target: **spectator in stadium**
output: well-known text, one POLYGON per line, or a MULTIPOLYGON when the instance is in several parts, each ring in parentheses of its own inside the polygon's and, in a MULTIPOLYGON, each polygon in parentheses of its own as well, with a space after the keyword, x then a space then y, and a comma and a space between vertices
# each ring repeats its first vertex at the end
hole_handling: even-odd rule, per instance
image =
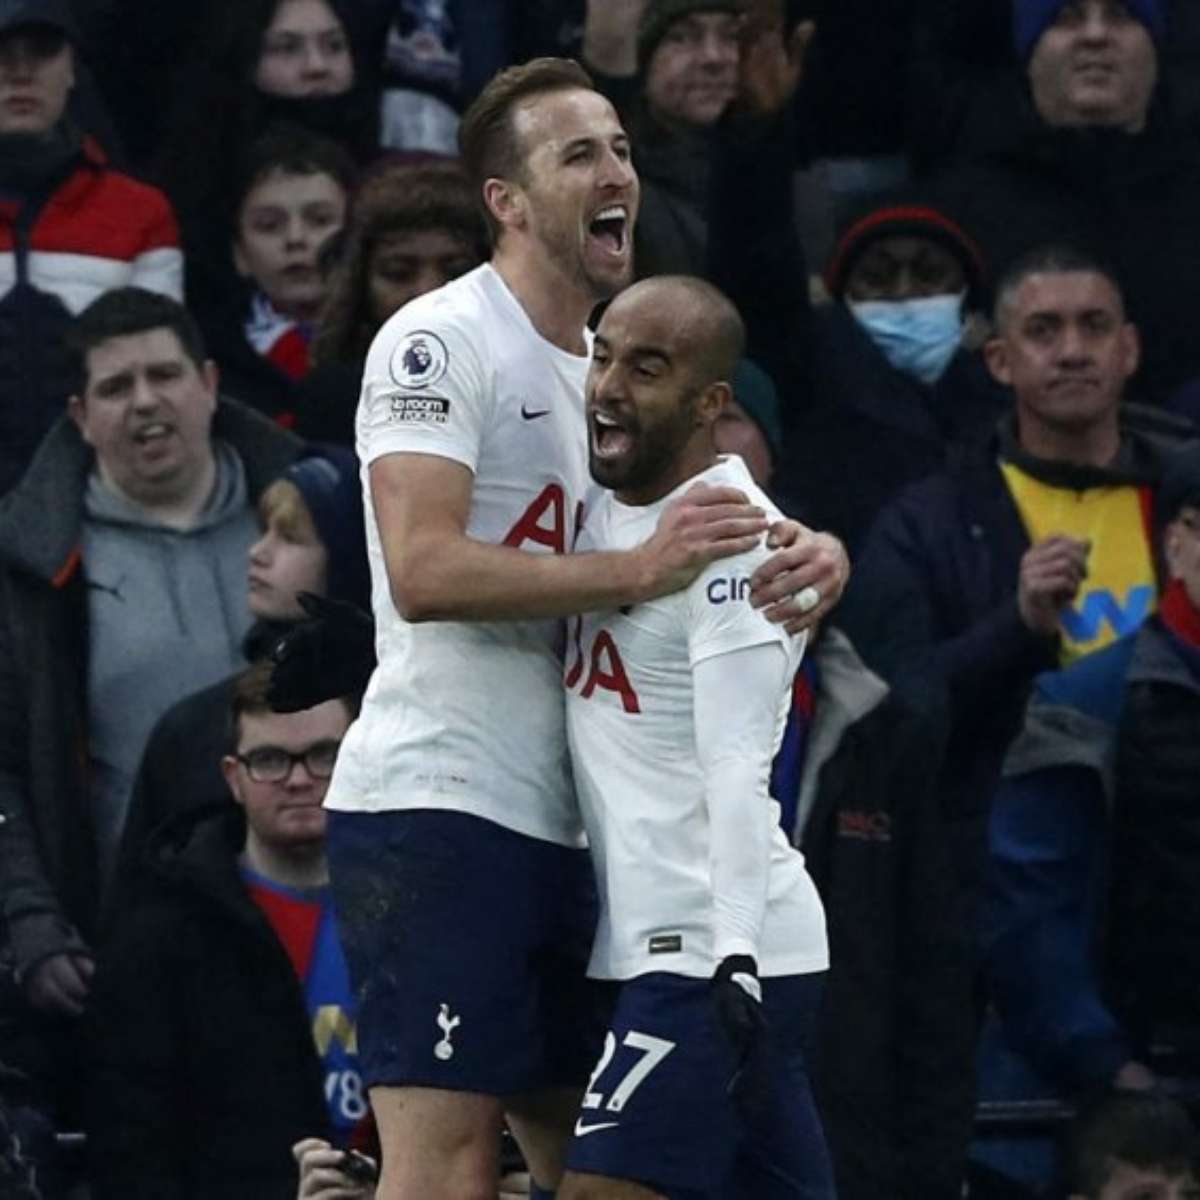
MULTIPOLYGON (((1009 755, 991 819, 989 894, 984 930, 988 975, 1002 1029, 981 1063, 985 1083, 997 1074, 1003 1048, 1019 1057, 1021 1072, 1069 1098, 1096 1087, 1149 1088, 1161 1079, 1177 1090, 1200 1083, 1200 1030, 1196 967, 1200 894, 1195 882, 1200 846, 1194 811, 1200 720, 1200 447, 1192 447, 1171 462, 1159 492, 1157 517, 1170 580, 1157 611, 1136 633, 1060 672, 1039 678, 1021 735, 1009 755)), ((1009 1062, 998 1077, 1012 1080, 1019 1071, 1009 1062)))
POLYGON ((487 234, 474 193, 457 163, 388 163, 373 171, 357 191, 344 234, 343 247, 330 276, 327 301, 312 346, 315 368, 301 389, 296 431, 311 439, 347 444, 353 442, 353 427, 363 366, 369 344, 385 320, 412 298, 438 287, 479 264, 487 257, 487 234))
POLYGON ((68 412, 46 437, 30 471, 0 507, 0 907, 5 922, 4 954, 20 985, 5 1026, 15 1045, 0 1055, 41 1081, 77 1082, 73 1034, 88 995, 95 958, 95 925, 145 738, 160 714, 179 697, 224 676, 238 661, 246 627, 245 560, 257 532, 253 504, 298 452, 296 439, 249 411, 218 399, 217 376, 189 313, 176 301, 135 287, 109 292, 83 311, 70 335, 77 373, 68 412))
POLYGON ((737 172, 742 156, 757 152, 783 155, 790 167, 795 152, 789 107, 803 74, 804 54, 815 27, 806 21, 785 32, 780 23, 743 24, 749 6, 742 0, 648 0, 642 6, 593 2, 589 4, 582 54, 586 65, 623 115, 633 139, 636 163, 642 184, 642 207, 635 232, 637 276, 673 273, 707 274, 711 193, 715 176, 737 172), (628 23, 639 7, 636 28, 628 23), (762 69, 768 56, 773 70, 762 69))
POLYGON ((1157 1200, 1196 1200, 1200 1195, 1200 1140, 1186 1110, 1176 1101, 1162 1094, 1120 1093, 1092 1102, 1079 1114, 1069 1134, 1064 1166, 1064 1193, 1069 1200, 1120 1200, 1143 1196, 1157 1200))
MULTIPOLYGON (((290 464, 260 495, 257 506, 260 535, 248 552, 248 611, 253 621, 242 647, 249 662, 267 653, 279 636, 307 617, 314 596, 365 608, 369 603, 369 586, 357 459, 346 449, 330 446, 314 450, 290 464)), ((188 809, 198 808, 226 795, 219 764, 226 743, 224 719, 238 675, 233 675, 185 698, 163 713, 146 743, 123 833, 118 868, 122 884, 132 881, 149 835, 165 821, 188 809)), ((124 906, 124 894, 115 903, 124 906)))
POLYGON ((949 688, 952 725, 943 780, 945 815, 955 830, 956 858, 970 911, 979 890, 988 808, 1004 752, 1018 728, 1034 675, 1105 645, 1136 628, 1157 602, 1159 583, 1146 517, 1168 452, 1195 436, 1191 426, 1161 413, 1121 403, 1139 359, 1139 336, 1125 312, 1118 283, 1103 263, 1077 250, 1050 247, 1033 251, 1011 268, 998 285, 994 337, 984 348, 990 371, 1013 392, 1015 407, 986 442, 955 452, 944 471, 906 489, 884 507, 866 542, 841 619, 868 664, 919 704, 927 677, 949 688))
POLYGON ((990 376, 979 354, 966 346, 967 317, 983 305, 985 265, 970 235, 932 199, 915 191, 870 202, 845 225, 826 271, 826 284, 835 303, 814 307, 807 401, 793 416, 793 427, 780 472, 787 488, 800 499, 801 512, 838 533, 853 550, 859 549, 878 510, 904 486, 941 469, 951 446, 985 434, 1008 405, 1004 389, 990 376), (844 486, 845 463, 856 462, 860 473, 854 488, 844 486))
POLYGON ((328 291, 328 271, 321 252, 342 230, 354 181, 354 163, 338 144, 295 126, 274 126, 250 148, 243 166, 228 255, 240 281, 217 306, 195 310, 228 393, 290 427, 299 401, 299 382, 307 376, 311 363, 310 346, 328 291))
POLYGON ((937 792, 945 719, 921 714, 865 666, 851 642, 835 624, 819 629, 796 678, 792 710, 771 782, 785 830, 800 849, 825 906, 831 961, 813 1071, 818 1099, 831 1149, 840 1200, 955 1200, 960 1194, 974 1107, 973 1053, 975 1029, 968 939, 937 792))
POLYGON ((1038 244, 1068 239, 1113 262, 1144 343, 1144 364, 1130 394, 1149 403, 1162 404, 1180 386, 1200 373, 1200 356, 1189 315, 1188 298, 1200 295, 1200 168, 1192 139, 1175 127, 1160 92, 1160 56, 1167 32, 1167 7, 1163 0, 1013 0, 1013 37, 1037 120, 1016 146, 994 152, 980 163, 954 171, 946 181, 966 227, 973 232, 993 270, 1001 274, 1019 255, 1038 244))
POLYGON ((233 801, 186 813, 154 836, 138 904, 119 916, 105 942, 87 1020, 91 1059, 87 1112, 88 1151, 96 1200, 218 1195, 234 1200, 290 1200, 297 1186, 291 1146, 307 1134, 320 1134, 342 1146, 363 1144, 370 1133, 367 1098, 357 1066, 354 1003, 334 921, 324 844, 325 816, 321 803, 356 702, 347 696, 292 715, 275 713, 266 704, 269 667, 260 661, 242 673, 232 688, 231 709, 219 721, 228 741, 219 765, 233 801))
POLYGON ((174 111, 165 135, 156 172, 178 210, 189 265, 188 304, 201 313, 219 308, 237 281, 229 257, 229 242, 236 223, 243 168, 250 147, 275 123, 296 125, 337 142, 362 166, 378 154, 378 93, 365 62, 353 5, 345 0, 249 0, 245 3, 218 5, 177 76, 174 111))
POLYGON ((183 264, 175 218, 163 194, 112 169, 96 141, 84 137, 66 113, 75 80, 77 29, 65 0, 29 0, 0 7, 0 396, 0 494, 16 484, 45 433, 65 410, 69 380, 63 336, 72 317, 108 288, 136 284, 180 299, 183 287, 183 264))

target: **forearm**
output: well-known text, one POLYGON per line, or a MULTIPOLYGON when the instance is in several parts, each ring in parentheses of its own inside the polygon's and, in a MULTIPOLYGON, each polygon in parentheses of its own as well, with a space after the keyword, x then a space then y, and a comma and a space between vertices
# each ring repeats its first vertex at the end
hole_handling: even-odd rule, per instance
POLYGON ((559 618, 589 611, 620 607, 646 598, 649 577, 638 550, 589 554, 536 554, 506 546, 482 542, 465 535, 410 538, 403 552, 386 553, 392 600, 406 621, 484 621, 559 618))
POLYGON ((718 961, 736 953, 756 958, 767 899, 773 818, 769 795, 770 767, 786 658, 778 644, 768 644, 704 660, 696 666, 695 709, 696 734, 705 781, 705 798, 710 840, 709 866, 715 918, 714 954, 718 961), (735 693, 739 699, 732 711, 727 698, 735 693))

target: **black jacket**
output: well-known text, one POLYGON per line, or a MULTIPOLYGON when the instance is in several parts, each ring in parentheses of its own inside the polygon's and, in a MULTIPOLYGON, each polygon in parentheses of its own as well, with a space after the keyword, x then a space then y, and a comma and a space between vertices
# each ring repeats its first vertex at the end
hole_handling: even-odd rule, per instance
POLYGON ((858 551, 878 510, 905 486, 942 470, 952 446, 983 438, 1010 403, 1006 390, 994 382, 978 356, 961 350, 932 388, 893 368, 845 306, 836 302, 813 310, 812 387, 808 401, 797 415, 786 451, 777 465, 777 484, 799 501, 801 513, 809 523, 834 533, 844 541, 852 556, 858 551))
MULTIPOLYGON (((79 948, 93 936, 100 899, 87 782, 86 672, 88 653, 86 586, 79 553, 85 485, 95 459, 73 424, 63 417, 45 440, 22 483, 0 503, 0 916, 3 920, 2 952, 21 973, 49 955, 79 948)), ((237 404, 220 403, 212 432, 230 444, 243 460, 251 501, 299 454, 299 440, 237 404)))
MULTIPOLYGON (((997 464, 1000 435, 956 453, 946 471, 906 489, 882 511, 859 558, 840 619, 869 665, 918 705, 948 687, 952 721, 943 778, 942 805, 960 840, 955 856, 972 904, 983 856, 985 820, 1004 752, 1019 729, 1031 683, 1038 672, 1057 666, 1057 640, 1032 633, 1021 621, 1016 600, 1020 560, 1031 543, 997 464)), ((1160 476, 1165 455, 1196 436, 1190 424, 1157 412, 1127 406, 1123 413, 1123 468, 1100 476, 1153 485, 1160 476)), ((1043 464, 1047 471, 1061 469, 1060 464, 1043 464)))
POLYGON ((965 927, 935 789, 942 748, 942 722, 919 717, 863 665, 845 637, 834 627, 824 632, 815 650, 819 676, 815 715, 801 781, 801 813, 807 813, 799 843, 825 906, 831 961, 815 1079, 841 1200, 951 1200, 959 1195, 973 1108, 972 1046, 973 1024, 965 927))
POLYGON ((1179 386, 1200 373, 1200 345, 1196 340, 1187 298, 1200 295, 1200 159, 1191 140, 1182 137, 1161 117, 1136 136, 1109 129, 1052 129, 1041 124, 1018 147, 996 153, 975 166, 959 168, 942 181, 950 206, 979 244, 995 278, 1023 252, 1053 241, 1080 244, 1114 265, 1122 283, 1129 315, 1143 337, 1144 358, 1135 395, 1143 401, 1161 405, 1179 386))
POLYGON ((243 885, 236 860, 246 835, 241 810, 228 807, 188 814, 152 844, 147 860, 148 887, 103 948, 88 1019, 91 1053, 86 1127, 95 1200, 209 1200, 293 1200, 297 1172, 289 1148, 303 1136, 329 1136, 322 1075, 302 990, 286 951, 243 885))

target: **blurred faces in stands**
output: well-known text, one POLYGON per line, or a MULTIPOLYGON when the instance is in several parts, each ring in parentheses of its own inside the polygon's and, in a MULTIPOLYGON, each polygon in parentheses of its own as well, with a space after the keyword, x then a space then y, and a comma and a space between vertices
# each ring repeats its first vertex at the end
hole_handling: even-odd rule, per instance
POLYGON ((652 115, 668 127, 706 127, 715 123, 735 96, 738 85, 740 31, 742 26, 741 6, 717 3, 672 4, 659 1, 648 8, 640 42, 645 64, 643 91, 652 115), (650 25, 656 39, 647 53, 646 25, 650 25), (676 8, 681 14, 666 22, 676 8), (656 19, 654 10, 662 10, 662 16, 656 19))
POLYGON ((258 180, 244 196, 238 215, 234 259, 238 273, 253 280, 277 311, 299 320, 314 320, 319 313, 327 290, 318 260, 322 246, 343 227, 347 206, 347 193, 340 180, 322 171, 298 174, 279 167, 258 180))
POLYGON ((262 39, 255 75, 255 86, 268 95, 289 98, 339 95, 348 92, 355 83, 355 68, 347 32, 334 10, 323 0, 280 0, 262 39))
POLYGON ((1035 106, 1046 124, 1056 127, 1112 127, 1136 134, 1144 128, 1158 78, 1158 55, 1151 28, 1142 19, 1144 5, 1123 3, 1119 0, 1072 0, 1063 6, 1035 43, 1028 64, 1028 75, 1035 106))
POLYGON ((50 23, 23 24, 0 32, 0 135, 20 134, 44 135, 57 125, 65 111, 69 94, 75 82, 73 49, 64 32, 50 23))

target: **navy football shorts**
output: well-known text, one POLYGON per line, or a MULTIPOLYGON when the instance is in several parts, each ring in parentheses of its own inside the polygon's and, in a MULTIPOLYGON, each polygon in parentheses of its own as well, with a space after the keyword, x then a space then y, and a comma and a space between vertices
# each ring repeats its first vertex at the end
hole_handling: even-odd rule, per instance
POLYGON ((731 1095, 729 1086, 735 1070, 734 1053, 711 1008, 710 981, 654 972, 629 981, 622 987, 603 1051, 588 1086, 568 1154, 569 1170, 638 1182, 673 1199, 833 1200, 835 1193, 829 1155, 811 1091, 805 1060, 820 1001, 823 974, 792 976, 763 980, 767 1035, 754 1063, 731 1095))
POLYGON ((601 988, 585 978, 596 914, 594 880, 587 852, 520 835, 484 819, 454 811, 406 810, 369 813, 329 812, 327 842, 331 882, 339 929, 358 1004, 357 1035, 361 1069, 367 1086, 424 1086, 505 1096, 558 1085, 582 1085, 599 1052, 606 1015, 601 988))

